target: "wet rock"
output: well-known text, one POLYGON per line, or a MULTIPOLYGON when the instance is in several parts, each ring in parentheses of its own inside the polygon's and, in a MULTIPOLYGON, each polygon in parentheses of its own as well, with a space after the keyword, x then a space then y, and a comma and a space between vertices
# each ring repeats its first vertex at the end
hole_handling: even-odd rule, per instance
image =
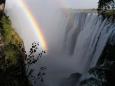
POLYGON ((62 83, 61 86, 76 86, 79 81, 81 76, 83 76, 79 73, 74 73, 70 75, 69 78, 65 79, 62 83))

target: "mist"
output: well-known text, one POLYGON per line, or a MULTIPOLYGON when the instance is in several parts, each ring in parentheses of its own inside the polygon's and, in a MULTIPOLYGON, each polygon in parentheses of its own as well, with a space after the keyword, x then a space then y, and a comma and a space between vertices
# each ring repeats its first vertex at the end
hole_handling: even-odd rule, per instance
MULTIPOLYGON (((66 9, 67 8, 78 8, 84 4, 77 6, 75 5, 80 2, 81 3, 84 1, 80 1, 75 4, 76 1, 74 0, 70 2, 71 1, 64 2, 66 1, 54 0, 26 0, 25 2, 28 6, 33 15, 40 26, 43 33, 48 47, 48 51, 47 56, 43 57, 41 60, 41 64, 43 65, 47 65, 48 68, 47 73, 46 82, 53 84, 49 86, 54 86, 54 84, 55 83, 57 83, 57 79, 59 80, 64 76, 68 77, 68 75, 77 71, 76 69, 75 60, 71 59, 72 58, 70 55, 66 55, 64 49, 63 50, 64 45, 64 41, 65 31, 68 20, 68 13, 66 9), (61 1, 61 5, 60 3, 61 1), (71 4, 68 4, 69 3, 71 4)), ((26 50, 27 51, 30 49, 31 45, 31 43, 38 40, 35 34, 34 33, 33 28, 29 22, 28 18, 27 18, 25 13, 24 15, 23 8, 22 10, 16 1, 17 0, 7 0, 6 7, 6 11, 7 15, 11 18, 13 26, 22 39, 23 39, 26 50)), ((35 66, 36 72, 37 70, 37 66, 35 66)), ((87 6, 89 5, 85 5, 84 8, 87 6)), ((95 4, 94 9, 96 6, 95 4)), ((55 86, 59 86, 57 85, 55 85, 55 86)), ((90 8, 89 6, 88 8, 90 8)))
MULTIPOLYGON (((40 0, 34 0, 36 1, 30 0, 29 0, 25 2, 28 6, 33 15, 40 26, 45 38, 46 42, 48 46, 48 50, 50 50, 51 47, 55 47, 57 45, 57 41, 59 44, 60 40, 59 39, 61 38, 61 34, 63 34, 63 20, 65 20, 61 18, 65 18, 62 15, 62 10, 60 6, 55 2, 57 1, 52 0, 48 0, 44 2, 40 0)), ((25 45, 26 43, 25 47, 27 48, 26 50, 30 49, 27 47, 32 45, 30 44, 34 41, 38 40, 34 34, 34 30, 33 32, 32 27, 23 11, 15 0, 11 0, 13 1, 11 3, 10 0, 7 0, 6 9, 7 13, 10 17, 12 21, 12 23, 17 32, 18 32, 24 41, 25 45)))
MULTIPOLYGON (((28 6, 33 15, 40 26, 45 38, 48 48, 48 53, 46 57, 45 57, 41 60, 41 64, 46 65, 48 66, 48 70, 49 76, 48 76, 49 78, 53 76, 56 72, 61 75, 65 73, 64 71, 66 71, 65 69, 67 69, 68 72, 70 69, 67 68, 63 69, 63 66, 62 68, 60 67, 66 63, 63 64, 63 60, 64 61, 61 55, 59 55, 60 52, 64 53, 62 51, 63 43, 62 45, 63 41, 64 36, 63 36, 65 29, 66 22, 64 14, 64 9, 61 8, 64 8, 60 6, 56 1, 52 0, 47 0, 43 2, 42 0, 29 0, 25 2, 28 6), (57 70, 55 69, 57 66, 57 70), (62 62, 59 61, 61 60, 62 62), (60 62, 61 64, 58 63, 60 62), (62 74, 60 73, 63 72, 62 74), (53 65, 55 66, 52 66, 53 65)), ((15 0, 7 0, 6 7, 6 12, 9 17, 10 15, 10 18, 12 22, 13 26, 18 34, 19 34, 22 39, 23 39, 26 50, 27 52, 30 49, 31 45, 31 43, 38 40, 34 33, 36 33, 31 29, 33 28, 29 22, 28 18, 26 16, 23 11, 15 0)), ((38 70, 37 66, 35 66, 36 71, 38 70)), ((47 79, 50 80, 52 81, 52 79, 47 79)))

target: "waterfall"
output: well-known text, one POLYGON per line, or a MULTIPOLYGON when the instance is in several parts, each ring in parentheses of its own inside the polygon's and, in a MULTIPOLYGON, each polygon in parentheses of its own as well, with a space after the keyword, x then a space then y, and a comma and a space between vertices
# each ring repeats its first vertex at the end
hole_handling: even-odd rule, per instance
MULTIPOLYGON (((63 24, 66 25, 65 28, 60 28, 60 30, 62 29, 66 30, 65 31, 62 36, 64 36, 63 39, 62 44, 64 49, 62 50, 60 49, 61 52, 55 52, 49 51, 49 52, 46 58, 43 58, 43 59, 45 63, 43 64, 47 65, 48 68, 47 73, 45 77, 46 84, 49 86, 77 86, 75 85, 79 83, 80 78, 83 79, 87 77, 88 70, 96 65, 97 62, 104 49, 109 38, 113 35, 114 31, 115 25, 109 22, 108 21, 107 19, 103 20, 102 21, 102 17, 97 15, 97 13, 81 12, 71 12, 66 15, 65 20, 63 20, 63 24), (64 21, 65 21, 66 24, 64 24, 64 21)), ((62 24, 62 22, 59 23, 62 24)), ((57 49, 59 48, 57 47, 56 47, 57 49)))
MULTIPOLYGON (((69 13, 65 14, 61 14, 55 19, 57 20, 54 26, 53 26, 52 22, 45 25, 43 24, 45 26, 51 26, 49 30, 49 27, 46 32, 49 34, 51 34, 50 39, 50 40, 54 42, 50 42, 51 48, 48 52, 47 56, 41 58, 39 62, 39 64, 35 64, 34 67, 35 72, 37 73, 39 72, 39 68, 38 67, 43 65, 47 66, 47 69, 46 74, 44 77, 44 83, 40 83, 43 85, 39 85, 39 82, 40 81, 35 81, 38 82, 34 86, 76 86, 76 84, 81 76, 81 74, 84 78, 89 69, 95 66, 109 38, 109 37, 113 37, 115 26, 115 25, 108 22, 107 19, 103 20, 102 21, 102 17, 97 15, 97 13, 83 12, 79 12, 75 10, 75 12, 71 12, 71 10, 69 10, 69 13), (59 41, 57 40, 59 37, 59 41), (62 46, 61 48, 59 47, 62 46), (60 40, 61 38, 61 42, 60 40)), ((30 27, 23 29, 24 27, 28 27, 22 23, 25 22, 27 22, 27 19, 23 16, 23 22, 22 21, 22 20, 19 15, 15 15, 18 14, 16 9, 14 12, 9 13, 10 16, 12 20, 12 22, 17 31, 24 41, 24 42, 28 49, 29 47, 29 45, 35 40, 34 35, 30 35, 32 31, 27 28, 32 28, 30 27), (28 37, 31 37, 29 40, 28 37), (15 21, 16 19, 17 21, 17 22, 15 21)), ((47 17, 43 18, 44 19, 47 17)))
POLYGON ((79 13, 74 13, 73 18, 74 20, 69 19, 71 20, 68 23, 67 28, 65 34, 65 40, 66 40, 64 44, 66 46, 65 49, 66 50, 68 51, 70 55, 72 55, 71 59, 75 62, 77 71, 82 74, 88 71, 88 69, 95 66, 104 48, 105 47, 109 37, 110 37, 115 27, 115 25, 108 22, 107 19, 103 20, 102 21, 102 17, 97 15, 97 13, 91 13, 77 12, 79 13), (72 25, 71 23, 72 21, 72 25))
POLYGON ((86 13, 76 13, 78 14, 74 13, 72 14, 71 15, 69 19, 69 21, 66 27, 65 37, 65 41, 63 41, 67 44, 65 44, 66 50, 68 50, 67 54, 68 53, 69 54, 73 54, 74 51, 77 38, 78 35, 81 30, 82 30, 85 23, 85 19, 87 15, 86 13))

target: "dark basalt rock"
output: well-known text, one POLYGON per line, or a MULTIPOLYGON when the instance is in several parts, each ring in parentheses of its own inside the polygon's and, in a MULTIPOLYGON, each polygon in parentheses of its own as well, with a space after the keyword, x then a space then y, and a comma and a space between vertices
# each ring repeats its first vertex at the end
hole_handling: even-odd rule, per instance
POLYGON ((0 0, 0 20, 4 14, 5 4, 6 0, 0 0))
POLYGON ((112 32, 111 36, 108 41, 98 61, 95 67, 90 69, 89 72, 89 76, 90 74, 89 78, 88 78, 83 81, 82 82, 80 86, 115 86, 115 31, 113 31, 113 34, 112 32))
POLYGON ((5 5, 6 0, 0 0, 0 4, 4 3, 5 5))
POLYGON ((79 73, 74 73, 70 75, 69 78, 65 79, 61 85, 62 86, 76 86, 80 79, 82 75, 79 73))
MULTIPOLYGON (((105 58, 109 63, 110 67, 109 65, 109 71, 108 69, 105 73, 105 77, 107 81, 106 86, 115 86, 115 33, 113 33, 110 38, 106 47, 105 46, 105 50, 104 50, 101 58, 100 59, 100 60, 103 59, 103 62, 105 58)), ((102 61, 101 63, 103 63, 102 61)), ((115 32, 115 31, 114 30, 114 32, 115 32)))

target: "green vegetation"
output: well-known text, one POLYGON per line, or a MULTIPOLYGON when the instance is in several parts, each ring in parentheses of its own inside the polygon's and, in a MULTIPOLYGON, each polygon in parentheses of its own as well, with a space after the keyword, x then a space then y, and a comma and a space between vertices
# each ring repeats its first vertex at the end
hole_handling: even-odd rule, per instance
POLYGON ((98 14, 103 16, 104 20, 106 17, 107 19, 112 18, 110 20, 114 21, 115 17, 115 1, 113 0, 99 0, 98 4, 98 8, 97 11, 98 9, 98 14))
POLYGON ((10 21, 9 17, 5 16, 3 16, 0 21, 1 29, 2 39, 3 43, 2 41, 4 49, 5 59, 7 59, 14 63, 16 63, 16 60, 20 53, 19 49, 19 45, 22 44, 23 44, 23 42, 16 32, 14 30, 12 27, 11 21, 10 21))
POLYGON ((21 38, 20 38, 16 32, 15 32, 13 28, 10 20, 8 16, 3 16, 0 21, 0 24, 2 29, 2 33, 5 43, 11 43, 17 45, 17 44, 21 44, 22 42, 21 38))
POLYGON ((17 57, 19 57, 21 53, 20 52, 18 48, 17 46, 16 48, 16 46, 12 44, 9 44, 5 46, 4 49, 5 58, 6 62, 7 60, 11 62, 9 63, 16 64, 17 62, 17 57))
POLYGON ((0 35, 1 33, 0 38, 1 38, 0 41, 0 86, 32 86, 29 81, 28 78, 31 78, 35 83, 36 79, 38 83, 38 81, 42 83, 43 83, 44 79, 44 77, 43 77, 45 74, 46 67, 40 67, 39 71, 38 72, 37 76, 33 76, 32 74, 34 73, 34 69, 30 67, 32 66, 31 65, 36 63, 41 58, 44 53, 46 53, 46 52, 42 50, 38 52, 38 56, 34 56, 36 52, 39 47, 38 48, 39 44, 40 43, 32 43, 32 48, 31 46, 29 55, 26 55, 25 48, 24 50, 23 42, 16 32, 14 30, 12 27, 11 21, 10 20, 8 16, 5 15, 1 17, 0 24, 0 35))
POLYGON ((31 85, 26 74, 25 61, 24 63, 25 56, 24 47, 22 46, 23 44, 23 42, 16 32, 15 32, 13 28, 10 20, 8 16, 4 15, 1 17, 0 24, 0 35, 1 33, 0 38, 1 38, 0 41, 0 46, 1 44, 0 49, 0 86, 31 86, 31 85), (22 50, 23 47, 23 52, 22 50))
POLYGON ((115 8, 114 7, 114 0, 99 0, 98 5, 98 10, 107 10, 115 8))

